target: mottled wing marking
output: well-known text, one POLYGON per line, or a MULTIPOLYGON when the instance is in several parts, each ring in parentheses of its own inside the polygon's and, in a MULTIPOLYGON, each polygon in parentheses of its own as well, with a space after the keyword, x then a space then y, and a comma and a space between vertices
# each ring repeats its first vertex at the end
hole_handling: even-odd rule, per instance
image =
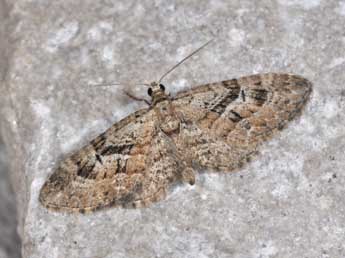
POLYGON ((152 91, 153 105, 148 109, 140 110, 118 122, 79 151, 65 159, 42 187, 40 194, 40 201, 44 206, 54 210, 86 212, 113 206, 134 207, 147 206, 151 203, 163 199, 170 184, 176 181, 194 184, 194 166, 222 171, 231 171, 239 167, 257 152, 258 146, 300 113, 311 92, 311 83, 304 78, 294 75, 269 73, 244 77, 200 86, 188 91, 179 93, 171 100, 158 83, 151 84, 157 87, 152 91))
POLYGON ((99 136, 88 145, 62 162, 43 187, 40 194, 40 201, 47 207, 54 210, 86 212, 113 206, 134 207, 145 206, 164 197, 168 185, 177 179, 175 171, 183 170, 184 164, 176 150, 170 142, 171 140, 155 128, 154 121, 151 110, 140 110, 117 123, 107 131, 99 136))
POLYGON ((176 110, 181 113, 189 126, 189 130, 182 130, 180 136, 184 140, 176 140, 182 149, 190 151, 189 155, 203 167, 226 171, 230 171, 240 166, 252 156, 257 150, 258 145, 273 135, 275 131, 282 129, 288 122, 301 112, 302 108, 306 102, 311 91, 311 83, 303 78, 295 75, 270 73, 244 77, 197 87, 189 91, 178 94, 173 101, 176 110))

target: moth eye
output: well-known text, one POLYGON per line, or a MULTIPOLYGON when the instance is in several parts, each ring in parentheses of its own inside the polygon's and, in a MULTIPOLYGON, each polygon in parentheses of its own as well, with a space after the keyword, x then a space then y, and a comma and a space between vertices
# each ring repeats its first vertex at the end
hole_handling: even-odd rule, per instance
POLYGON ((152 91, 153 93, 152 88, 149 88, 147 93, 148 93, 149 96, 152 96, 152 91))
POLYGON ((161 90, 164 91, 165 91, 165 86, 162 84, 159 85, 161 90))

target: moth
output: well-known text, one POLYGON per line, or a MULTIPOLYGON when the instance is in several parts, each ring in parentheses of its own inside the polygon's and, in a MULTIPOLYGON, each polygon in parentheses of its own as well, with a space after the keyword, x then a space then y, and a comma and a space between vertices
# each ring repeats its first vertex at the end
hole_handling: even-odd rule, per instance
MULTIPOLYGON (((162 78, 188 58, 185 58, 171 69, 158 81, 148 85, 148 95, 152 98, 148 107, 137 111, 119 121, 84 147, 63 160, 41 189, 39 199, 46 208, 57 211, 78 212, 84 213, 110 207, 122 207, 129 208, 146 207, 153 203, 165 198, 170 186, 180 182, 194 185, 196 170, 201 168, 221 172, 230 172, 239 168, 257 152, 260 145, 282 129, 301 112, 311 94, 312 86, 308 80, 298 75, 273 73, 259 74, 202 85, 179 93, 172 97, 166 92, 165 87, 161 82, 162 78)), ((189 55, 188 57, 200 50, 206 44, 189 55)))

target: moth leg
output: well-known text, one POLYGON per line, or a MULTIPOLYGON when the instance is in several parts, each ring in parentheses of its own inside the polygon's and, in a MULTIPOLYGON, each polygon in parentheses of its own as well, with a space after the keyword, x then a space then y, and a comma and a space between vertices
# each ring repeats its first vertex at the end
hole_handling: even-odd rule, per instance
POLYGON ((144 102, 149 106, 152 104, 147 100, 143 98, 140 98, 135 96, 129 92, 125 90, 123 90, 124 94, 128 96, 130 98, 136 101, 140 101, 144 102))

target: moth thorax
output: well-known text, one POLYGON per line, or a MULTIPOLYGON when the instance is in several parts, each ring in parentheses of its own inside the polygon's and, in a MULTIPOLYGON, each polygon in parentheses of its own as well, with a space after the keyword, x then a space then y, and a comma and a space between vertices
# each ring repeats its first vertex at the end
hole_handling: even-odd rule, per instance
POLYGON ((152 82, 150 85, 150 87, 148 90, 148 94, 151 96, 153 105, 154 105, 160 102, 168 99, 168 95, 165 92, 165 86, 161 84, 156 82, 152 82))
POLYGON ((166 133, 169 134, 173 133, 179 130, 180 125, 180 121, 171 107, 171 104, 169 100, 165 100, 157 104, 155 107, 156 112, 159 119, 161 129, 166 133))

